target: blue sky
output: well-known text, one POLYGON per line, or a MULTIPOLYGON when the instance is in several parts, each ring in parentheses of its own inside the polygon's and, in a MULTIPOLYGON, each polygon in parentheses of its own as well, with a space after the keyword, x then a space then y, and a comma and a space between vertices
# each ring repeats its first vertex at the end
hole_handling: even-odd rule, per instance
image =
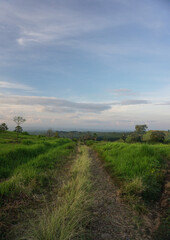
POLYGON ((136 124, 148 123, 149 129, 170 129, 170 0, 145 0, 141 1, 131 0, 50 0, 36 0, 32 1, 16 0, 0 0, 0 122, 7 122, 12 129, 14 125, 12 120, 14 116, 20 115, 26 118, 25 128, 44 129, 51 127, 55 129, 127 130, 133 129, 136 124))

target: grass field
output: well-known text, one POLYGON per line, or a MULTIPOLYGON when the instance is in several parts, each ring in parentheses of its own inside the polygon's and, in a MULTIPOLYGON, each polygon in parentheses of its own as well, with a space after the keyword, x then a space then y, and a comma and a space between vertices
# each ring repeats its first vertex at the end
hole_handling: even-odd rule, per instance
MULTIPOLYGON (((89 207, 91 203, 91 197, 89 193, 91 186, 91 160, 95 160, 89 156, 89 148, 85 147, 83 142, 77 149, 77 144, 70 139, 53 137, 49 138, 41 136, 22 134, 21 133, 17 144, 16 137, 16 133, 12 132, 0 133, 0 206, 3 211, 0 215, 0 238, 4 239, 8 233, 8 218, 12 226, 14 218, 9 214, 14 215, 20 211, 15 210, 15 205, 20 206, 21 200, 26 201, 30 201, 30 208, 32 208, 31 202, 34 196, 41 196, 40 200, 46 195, 54 195, 55 201, 50 203, 47 196, 42 215, 37 207, 37 217, 35 221, 30 219, 33 226, 27 231, 28 235, 25 239, 35 239, 39 240, 52 239, 86 239, 84 231, 90 219, 89 207), (77 153, 77 157, 73 160, 73 153, 77 153), (61 176, 61 182, 58 184, 59 177, 56 176, 61 176), (53 192, 54 188, 54 184, 57 189, 53 192)), ((89 145, 97 152, 108 172, 114 178, 114 183, 118 185, 119 192, 122 198, 130 204, 137 212, 146 213, 149 211, 149 206, 159 199, 161 195, 165 176, 167 163, 170 158, 170 144, 155 144, 137 143, 131 144, 120 142, 104 142, 88 141, 86 145, 89 145)))
MULTIPOLYGON (((115 179, 121 190, 121 194, 130 202, 138 202, 141 198, 144 202, 148 202, 156 200, 160 197, 161 192, 165 173, 164 169, 166 168, 167 161, 165 160, 170 159, 170 145, 166 144, 157 144, 153 145, 136 143, 138 144, 117 143, 119 142, 112 143, 106 142, 101 143, 96 143, 92 146, 99 154, 108 170, 115 179)), ((135 204, 136 208, 142 206, 135 204)))
POLYGON ((52 209, 46 209, 40 217, 38 226, 32 223, 33 227, 30 232, 30 237, 25 239, 44 240, 59 240, 82 239, 88 239, 84 237, 85 230, 85 226, 90 222, 89 207, 91 202, 91 198, 89 192, 91 187, 90 176, 90 160, 87 147, 81 146, 79 149, 79 154, 77 158, 72 166, 70 170, 70 174, 68 182, 63 185, 58 194, 60 200, 54 205, 52 209))
POLYGON ((74 151, 76 145, 73 141, 69 139, 45 138, 39 138, 38 136, 26 135, 20 135, 20 143, 16 145, 15 137, 15 133, 7 132, 1 134, 0 149, 0 194, 1 204, 3 204, 4 197, 13 197, 20 193, 30 194, 32 192, 39 189, 50 182, 50 170, 54 169, 59 168, 64 165, 66 161, 68 156, 74 151))

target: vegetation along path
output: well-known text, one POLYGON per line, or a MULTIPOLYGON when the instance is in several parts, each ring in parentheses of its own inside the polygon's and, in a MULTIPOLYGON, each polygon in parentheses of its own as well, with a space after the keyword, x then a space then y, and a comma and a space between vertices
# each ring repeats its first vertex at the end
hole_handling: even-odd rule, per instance
POLYGON ((92 160, 92 168, 91 172, 92 174, 93 196, 94 196, 92 208, 91 210, 92 220, 90 224, 91 239, 94 240, 146 240, 152 239, 148 230, 144 223, 135 213, 124 204, 122 203, 117 195, 117 191, 110 177, 103 167, 101 163, 94 152, 89 148, 89 154, 92 160))
POLYGON ((38 220, 34 221, 28 232, 23 239, 42 240, 59 240, 82 239, 87 239, 85 230, 87 225, 89 221, 89 211, 88 211, 90 204, 91 200, 90 193, 90 159, 88 156, 88 148, 85 146, 79 146, 77 157, 73 163, 70 169, 69 174, 67 181, 63 184, 59 190, 55 200, 52 205, 43 210, 42 214, 39 215, 38 220))
POLYGON ((35 213, 28 217, 20 223, 14 225, 10 236, 4 239, 7 240, 13 239, 36 240, 98 240, 152 240, 151 233, 145 220, 121 201, 117 193, 117 190, 111 178, 103 166, 102 162, 98 158, 95 152, 90 148, 84 145, 79 145, 76 159, 68 164, 68 168, 66 172, 57 172, 63 179, 60 184, 54 182, 54 185, 47 194, 52 196, 44 199, 45 203, 42 203, 42 209, 35 208, 35 213), (31 224, 28 223, 30 219, 31 224))

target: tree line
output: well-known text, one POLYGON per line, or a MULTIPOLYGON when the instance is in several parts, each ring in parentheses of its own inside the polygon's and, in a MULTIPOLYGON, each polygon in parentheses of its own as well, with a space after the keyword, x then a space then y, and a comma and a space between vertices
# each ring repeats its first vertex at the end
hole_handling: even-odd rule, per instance
MULTIPOLYGON (((124 142, 125 141, 131 143, 136 142, 140 142, 144 141, 144 134, 146 134, 148 127, 145 123, 144 125, 136 125, 135 127, 135 131, 129 135, 125 138, 125 137, 122 138, 124 142)), ((149 142, 159 142, 163 143, 165 140, 165 136, 166 136, 164 132, 162 131, 151 131, 149 136, 147 140, 149 142)))
MULTIPOLYGON (((129 134, 123 133, 121 139, 125 142, 131 143, 138 142, 143 142, 144 140, 143 138, 144 136, 147 132, 148 126, 145 124, 141 125, 136 125, 135 127, 135 131, 129 134)), ((163 143, 165 140, 165 133, 162 131, 151 131, 147 140, 149 142, 159 142, 163 143)), ((17 143, 18 141, 19 133, 23 133, 23 129, 21 125, 27 120, 20 116, 15 116, 13 119, 13 120, 16 124, 15 130, 14 130, 16 133, 17 143)), ((84 141, 91 140, 95 140, 93 141, 99 140, 98 134, 94 133, 87 132, 80 136, 79 135, 79 140, 84 141)), ((54 132, 52 129, 48 129, 46 133, 46 136, 49 137, 59 137, 59 133, 58 132, 54 132)), ((6 123, 2 123, 0 126, 0 132, 4 132, 8 130, 8 127, 6 123)), ((68 137, 72 139, 74 138, 73 133, 74 132, 69 132, 68 131, 69 135, 68 137)), ((101 139, 104 140, 108 140, 107 138, 105 139, 101 139)))

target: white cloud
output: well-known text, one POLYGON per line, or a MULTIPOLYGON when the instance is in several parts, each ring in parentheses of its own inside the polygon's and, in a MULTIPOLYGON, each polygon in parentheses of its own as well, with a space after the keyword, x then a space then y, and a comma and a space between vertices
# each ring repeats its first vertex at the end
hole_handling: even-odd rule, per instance
POLYGON ((168 129, 170 116, 166 105, 162 106, 149 103, 147 100, 127 100, 123 102, 96 103, 82 102, 75 102, 63 99, 58 99, 54 97, 27 96, 11 95, 9 96, 0 94, 0 112, 2 112, 1 121, 7 122, 9 126, 15 126, 12 120, 14 116, 19 115, 27 119, 26 123, 24 124, 24 128, 26 127, 47 128, 50 126, 57 129, 78 129, 82 128, 91 129, 101 129, 116 130, 127 129, 125 130, 134 129, 135 124, 148 124, 150 129, 168 129))
POLYGON ((5 81, 0 81, 0 88, 3 89, 17 89, 29 91, 34 89, 33 88, 23 84, 11 82, 5 81))

